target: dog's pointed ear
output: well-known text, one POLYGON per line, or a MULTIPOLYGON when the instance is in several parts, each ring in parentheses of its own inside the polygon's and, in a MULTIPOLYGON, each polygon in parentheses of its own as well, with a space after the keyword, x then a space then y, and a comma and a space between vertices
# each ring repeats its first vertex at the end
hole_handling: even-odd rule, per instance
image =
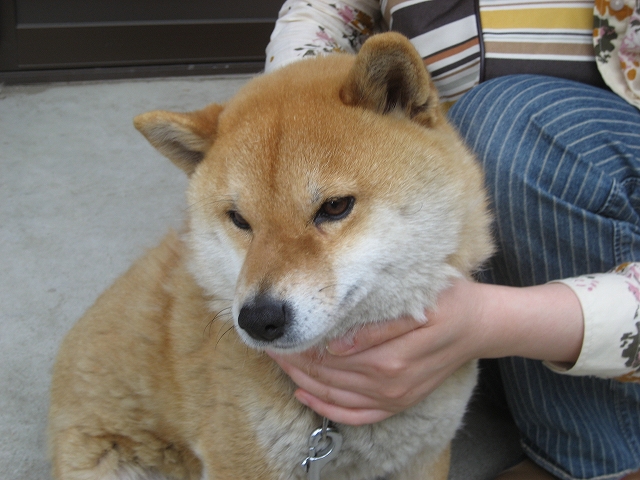
POLYGON ((426 126, 431 126, 443 118, 439 105, 439 98, 435 87, 419 54, 407 38, 393 31, 373 36, 366 41, 357 55, 353 66, 340 92, 341 99, 345 104, 363 107, 381 113, 398 113, 426 126))
POLYGON ((201 110, 185 113, 178 113, 158 110, 139 115, 134 118, 134 125, 147 139, 154 147, 189 175, 193 173, 196 167, 203 159, 206 153, 215 140, 218 126, 218 117, 224 107, 217 104, 213 104, 201 110))

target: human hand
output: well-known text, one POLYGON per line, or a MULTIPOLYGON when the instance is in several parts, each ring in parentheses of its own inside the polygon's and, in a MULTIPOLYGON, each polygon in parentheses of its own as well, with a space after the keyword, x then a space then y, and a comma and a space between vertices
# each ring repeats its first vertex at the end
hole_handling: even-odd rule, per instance
POLYGON ((472 359, 517 356, 572 365, 577 359, 581 350, 584 328, 581 305, 571 289, 560 283, 520 288, 475 283, 464 279, 458 279, 438 297, 437 308, 426 312, 427 323, 406 318, 365 326, 348 338, 337 339, 328 344, 326 351, 311 350, 299 354, 285 355, 268 352, 299 387, 295 394, 296 398, 319 414, 339 423, 358 425, 381 421, 416 404, 427 396, 463 364, 472 359))
POLYGON ((328 344, 325 352, 314 349, 298 354, 285 355, 267 352, 299 387, 295 394, 296 398, 319 414, 339 423, 358 425, 381 421, 416 404, 427 396, 463 364, 476 357, 483 343, 476 312, 480 304, 476 296, 474 283, 460 278, 438 298, 438 308, 426 312, 427 323, 406 317, 383 323, 366 325, 349 337, 337 339, 328 344))

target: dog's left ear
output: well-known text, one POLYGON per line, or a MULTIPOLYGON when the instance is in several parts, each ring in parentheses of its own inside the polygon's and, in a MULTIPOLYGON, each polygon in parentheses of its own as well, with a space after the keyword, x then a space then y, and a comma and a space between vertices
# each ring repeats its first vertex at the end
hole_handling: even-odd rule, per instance
POLYGON ((439 105, 439 97, 420 55, 406 37, 393 31, 372 36, 366 41, 356 57, 355 62, 340 92, 340 96, 343 103, 370 109, 382 114, 399 113, 425 126, 431 126, 443 118, 439 105))
POLYGON ((134 125, 147 139, 153 146, 189 175, 193 173, 215 140, 218 127, 218 117, 224 107, 217 104, 213 104, 201 110, 185 113, 178 113, 158 110, 139 115, 134 118, 134 125))

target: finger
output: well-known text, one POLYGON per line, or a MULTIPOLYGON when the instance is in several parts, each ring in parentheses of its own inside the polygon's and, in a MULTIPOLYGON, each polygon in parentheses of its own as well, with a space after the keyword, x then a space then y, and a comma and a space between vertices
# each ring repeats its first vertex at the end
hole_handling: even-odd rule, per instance
POLYGON ((365 393, 361 393, 353 385, 358 383, 359 378, 349 382, 345 382, 348 388, 342 388, 329 385, 310 376, 304 372, 293 366, 288 365, 285 371, 297 386, 325 403, 347 408, 362 408, 366 409, 383 408, 384 403, 378 399, 375 395, 370 396, 365 393))
POLYGON ((293 367, 304 372, 309 376, 334 386, 352 386, 354 378, 349 376, 349 374, 358 374, 366 376, 371 368, 370 363, 376 365, 377 357, 373 356, 373 362, 369 357, 369 352, 363 352, 361 356, 352 356, 347 359, 340 356, 335 356, 327 355, 319 356, 315 353, 307 351, 302 353, 285 355, 269 351, 265 352, 288 374, 293 367), (342 380, 341 373, 348 375, 342 380))
POLYGON ((406 380, 415 376, 415 372, 405 363, 385 354, 385 352, 376 352, 372 349, 348 357, 328 355, 319 362, 310 360, 305 353, 293 355, 281 355, 269 353, 296 385, 331 403, 337 403, 343 406, 369 408, 390 405, 401 406, 412 398, 403 398, 405 393, 411 389, 406 387, 406 380), (354 395, 348 397, 347 392, 354 395), (338 397, 334 392, 340 392, 338 397))
POLYGON ((332 355, 339 356, 352 355, 363 351, 399 337, 425 325, 425 324, 411 317, 404 317, 391 321, 378 323, 368 324, 351 334, 332 340, 327 346, 327 351, 332 355))
POLYGON ((304 405, 310 408, 320 415, 326 417, 330 420, 337 423, 357 426, 379 422, 393 415, 394 413, 379 409, 351 408, 347 408, 325 402, 300 388, 295 393, 296 398, 304 405))
MULTIPOLYGON (((369 352, 364 352, 359 356, 353 356, 348 359, 341 357, 325 357, 321 363, 311 361, 303 354, 281 356, 273 353, 269 353, 291 379, 299 386, 326 400, 329 398, 328 390, 350 392, 358 395, 358 402, 366 397, 381 402, 385 399, 384 395, 380 395, 381 386, 380 379, 385 375, 371 374, 371 365, 380 360, 376 357, 372 360, 366 358, 369 352), (363 360, 360 356, 364 356, 363 360)), ((390 382, 386 382, 386 386, 390 386, 390 382)), ((332 402, 340 402, 337 398, 332 402)), ((378 371, 382 372, 380 367, 378 371)))

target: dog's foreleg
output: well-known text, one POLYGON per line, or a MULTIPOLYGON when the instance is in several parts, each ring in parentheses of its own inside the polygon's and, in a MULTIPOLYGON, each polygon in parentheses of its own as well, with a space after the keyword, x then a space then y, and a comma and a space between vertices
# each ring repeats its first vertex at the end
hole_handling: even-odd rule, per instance
POLYGON ((130 438, 102 433, 88 434, 78 428, 71 428, 51 434, 52 477, 57 480, 193 480, 201 478, 202 469, 199 461, 186 450, 178 451, 174 445, 159 441, 152 435, 145 434, 145 443, 135 441, 130 438))

